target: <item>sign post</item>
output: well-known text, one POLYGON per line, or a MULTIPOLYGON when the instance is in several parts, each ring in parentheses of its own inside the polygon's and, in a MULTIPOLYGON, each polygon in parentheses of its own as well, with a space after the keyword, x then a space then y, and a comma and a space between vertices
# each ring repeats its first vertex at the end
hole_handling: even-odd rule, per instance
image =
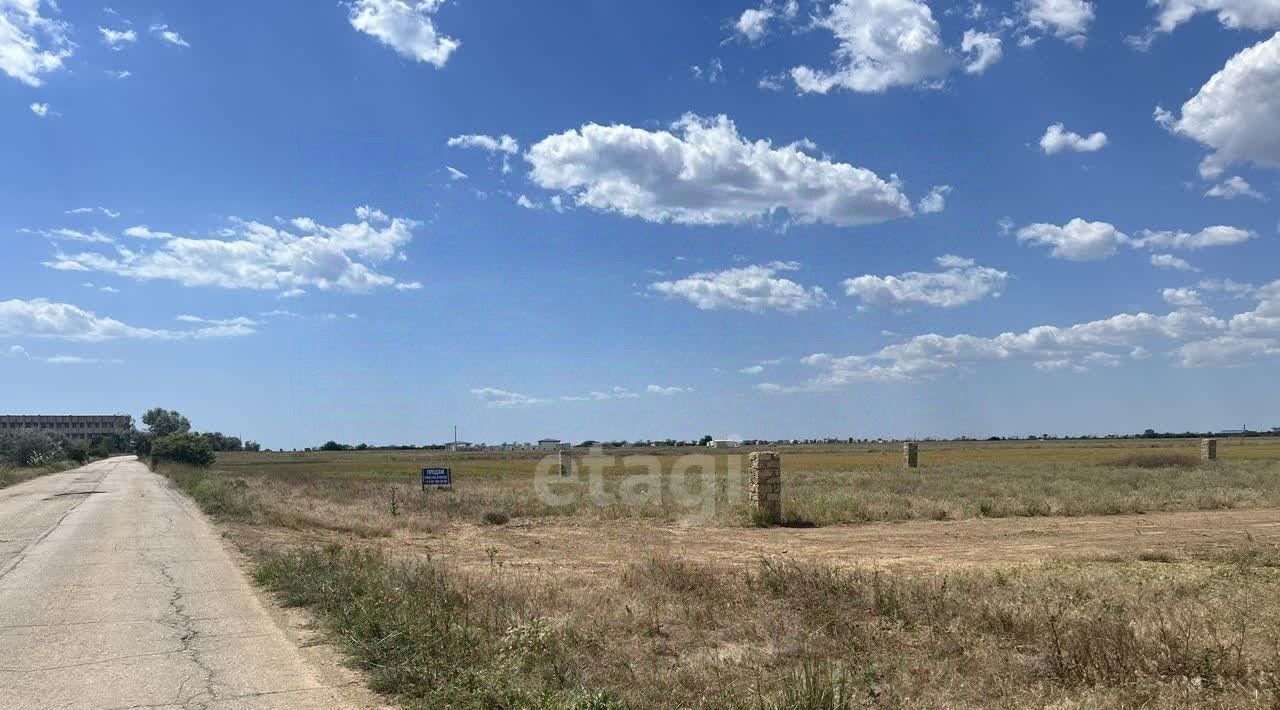
POLYGON ((440 488, 451 487, 452 483, 452 474, 450 468, 422 468, 422 487, 425 492, 430 488, 440 488))

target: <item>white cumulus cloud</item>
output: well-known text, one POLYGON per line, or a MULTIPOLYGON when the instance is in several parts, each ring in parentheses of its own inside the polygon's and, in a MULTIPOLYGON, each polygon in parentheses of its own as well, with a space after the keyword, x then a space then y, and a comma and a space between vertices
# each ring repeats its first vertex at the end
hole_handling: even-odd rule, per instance
POLYGON ((1155 120, 1173 133, 1195 140, 1214 151, 1201 162, 1200 173, 1205 178, 1217 178, 1232 163, 1249 163, 1266 167, 1280 167, 1280 102, 1274 99, 1280 92, 1280 32, 1272 37, 1236 54, 1182 107, 1180 117, 1159 107, 1155 109, 1155 120))
POLYGON ((677 298, 685 300, 702 310, 730 309, 761 313, 771 310, 794 313, 816 308, 829 303, 829 299, 821 287, 808 288, 788 279, 779 277, 779 273, 798 270, 800 266, 794 262, 773 262, 765 265, 755 265, 729 269, 717 272, 698 272, 679 280, 651 283, 650 289, 669 298, 677 298))
POLYGON ((1165 302, 1171 305, 1181 307, 1198 307, 1203 305, 1199 293, 1195 289, 1187 288, 1166 288, 1161 291, 1162 298, 1165 302))
POLYGON ((63 69, 64 61, 73 54, 75 45, 69 40, 69 26, 55 16, 59 13, 57 5, 49 0, 0 0, 0 71, 17 80, 32 87, 41 87, 44 75, 63 69))
POLYGON ((1007 283, 1010 274, 990 267, 977 266, 973 260, 946 254, 935 261, 945 270, 938 272, 909 272, 896 276, 865 275, 844 280, 843 285, 847 295, 857 298, 869 305, 901 307, 916 305, 951 308, 979 301, 989 296, 998 298, 1007 283))
POLYGON ((962 37, 961 49, 968 57, 964 67, 965 72, 972 74, 981 74, 1001 59, 1003 54, 1001 38, 994 34, 968 29, 962 37))
POLYGON ((1163 268, 1187 272, 1194 272, 1199 270, 1183 259, 1170 254, 1152 254, 1150 258, 1150 263, 1157 268, 1163 268))
POLYGON ((1049 126, 1039 142, 1044 154, 1052 155, 1063 151, 1086 152, 1096 152, 1106 146, 1108 142, 1108 138, 1105 133, 1098 131, 1086 137, 1074 132, 1066 131, 1063 123, 1056 123, 1049 126))
POLYGON ((767 140, 749 141, 739 134, 735 123, 723 115, 709 119, 687 114, 666 131, 651 131, 624 125, 601 126, 595 123, 547 137, 530 148, 526 157, 532 165, 531 180, 544 189, 562 191, 579 205, 653 221, 695 225, 738 224, 755 222, 784 210, 795 222, 849 226, 877 223, 912 215, 911 204, 894 176, 887 181, 867 169, 807 155, 804 144, 776 146, 767 140))
POLYGON ((375 266, 403 258, 403 249, 412 239, 416 221, 400 218, 387 218, 380 212, 363 208, 364 219, 334 227, 324 226, 309 218, 293 219, 294 232, 257 222, 233 219, 230 227, 220 232, 221 238, 194 238, 153 231, 144 226, 127 228, 126 235, 161 242, 154 249, 140 250, 118 247, 114 253, 88 252, 73 254, 60 253, 45 265, 58 270, 105 272, 138 280, 172 280, 191 287, 201 286, 275 291, 297 296, 306 288, 364 293, 378 287, 410 287, 391 276, 375 271, 375 266))
POLYGON ((1127 236, 1107 222, 1088 222, 1080 218, 1075 218, 1063 226, 1041 223, 1033 224, 1019 229, 1016 234, 1018 242, 1050 247, 1052 257, 1074 261, 1089 261, 1105 259, 1115 254, 1120 246, 1128 242, 1127 236))
POLYGON ((858 382, 919 381, 982 363, 1022 361, 1044 370, 1084 370, 1091 364, 1112 364, 1141 356, 1147 343, 1162 341, 1192 341, 1221 334, 1228 328, 1227 322, 1199 309, 1182 309, 1163 316, 1144 313, 1115 315, 1110 318, 1063 327, 1046 325, 1019 332, 1005 332, 993 337, 965 334, 950 336, 927 334, 865 354, 842 356, 815 354, 802 359, 818 373, 801 385, 785 386, 769 383, 762 388, 766 391, 822 390, 858 382))
POLYGON ((75 341, 94 342, 118 339, 138 339, 175 340, 197 338, 234 337, 252 334, 254 328, 244 325, 231 326, 215 325, 192 330, 171 330, 134 327, 112 318, 101 316, 71 304, 53 302, 46 299, 22 300, 0 301, 0 337, 48 338, 75 341))
POLYGON ((497 137, 481 134, 466 134, 452 137, 448 139, 447 146, 457 148, 474 148, 493 153, 499 152, 511 155, 519 153, 519 144, 517 140, 506 134, 497 137))
POLYGON ((50 111, 49 103, 37 103, 39 102, 30 104, 30 109, 32 113, 38 117, 43 118, 47 117, 50 111))
POLYGON ((736 35, 750 42, 759 41, 769 33, 771 23, 776 20, 793 20, 799 12, 799 0, 788 0, 780 3, 773 0, 765 0, 761 6, 744 10, 733 23, 733 28, 736 35))
POLYGON ((1253 188, 1247 181, 1239 176, 1232 176, 1213 186, 1206 191, 1205 196, 1231 200, 1240 197, 1248 197, 1260 200, 1265 200, 1264 196, 1253 188))
POLYGON ((963 371, 981 363, 1025 362, 1043 371, 1081 372, 1098 365, 1110 367, 1151 357, 1151 349, 1165 342, 1174 346, 1167 354, 1181 367, 1216 367, 1240 365, 1280 355, 1280 279, 1260 287, 1230 282, 1201 282, 1201 289, 1225 292, 1257 302, 1253 309, 1220 318, 1202 306, 1196 289, 1169 289, 1162 293, 1171 302, 1190 304, 1168 314, 1124 313, 1107 318, 1068 326, 1043 325, 1019 332, 1006 332, 990 337, 966 334, 948 336, 924 334, 869 353, 839 356, 819 352, 801 360, 817 371, 813 377, 796 385, 762 384, 759 389, 769 392, 824 390, 859 382, 912 381, 930 379, 947 372, 963 371))
MULTIPOLYGON (((1030 225, 1017 230, 1018 242, 1051 247, 1051 255, 1056 258, 1075 261, 1091 261, 1105 259, 1115 254, 1122 245, 1137 249, 1189 250, 1238 245, 1256 237, 1256 233, 1248 230, 1222 225, 1208 227, 1196 232, 1173 230, 1142 230, 1132 237, 1118 230, 1114 225, 1104 222, 1088 222, 1078 217, 1061 226, 1039 223, 1030 225)), ((1159 263, 1153 258, 1152 263, 1158 266, 1168 266, 1173 262, 1159 263)))
POLYGON ((1182 250, 1195 250, 1223 246, 1231 246, 1243 243, 1258 236, 1254 232, 1234 227, 1218 225, 1206 228, 1194 233, 1182 231, 1162 231, 1142 230, 1133 241, 1133 246, 1140 248, 1152 248, 1182 250))
POLYGON ((1072 45, 1081 46, 1085 43, 1087 33, 1095 17, 1095 6, 1091 0, 1020 0, 1019 4, 1025 22, 1032 31, 1051 33, 1056 37, 1072 45))
POLYGON ((735 29, 738 34, 750 41, 758 41, 767 33, 769 22, 775 14, 771 8, 765 7, 763 8, 751 8, 744 10, 735 24, 735 29))
POLYGON ((403 0, 357 0, 350 5, 349 22, 356 30, 374 37, 404 56, 422 63, 428 63, 438 68, 444 67, 452 54, 460 45, 460 41, 438 33, 433 16, 445 0, 419 0, 413 3, 403 0))
POLYGON ((940 81, 950 70, 954 63, 941 38, 939 26, 927 4, 921 0, 838 0, 815 19, 815 26, 830 31, 839 43, 833 55, 834 65, 831 69, 817 69, 807 66, 797 66, 791 70, 791 76, 800 92, 825 94, 835 89, 845 89, 862 93, 879 93, 896 86, 911 86, 940 81))
POLYGON ((1264 30, 1280 27, 1280 4, 1272 0, 1148 0, 1148 4, 1157 8, 1156 29, 1167 34, 1199 13, 1214 13, 1223 26, 1231 29, 1264 30))
POLYGON ((940 185, 932 188, 928 194, 920 200, 917 207, 921 213, 937 213, 945 210, 947 197, 953 190, 952 186, 948 185, 940 185))

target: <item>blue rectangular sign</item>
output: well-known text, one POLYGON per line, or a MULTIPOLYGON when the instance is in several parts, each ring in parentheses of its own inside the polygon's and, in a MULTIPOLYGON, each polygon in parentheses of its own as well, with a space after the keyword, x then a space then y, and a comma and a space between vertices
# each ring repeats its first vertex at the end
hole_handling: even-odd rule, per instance
POLYGON ((447 468, 422 468, 422 488, 433 487, 451 486, 452 480, 451 469, 447 468))

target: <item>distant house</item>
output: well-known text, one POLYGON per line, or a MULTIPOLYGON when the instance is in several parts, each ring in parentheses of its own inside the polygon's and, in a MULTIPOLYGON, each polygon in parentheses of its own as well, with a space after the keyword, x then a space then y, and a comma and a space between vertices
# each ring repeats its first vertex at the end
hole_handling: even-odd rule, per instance
POLYGON ((542 451, 555 451, 566 450, 570 448, 570 444, 564 443, 557 439, 540 439, 536 446, 537 450, 542 451))
POLYGON ((707 443, 707 447, 712 448, 736 448, 742 445, 740 441, 728 439, 713 439, 707 443))

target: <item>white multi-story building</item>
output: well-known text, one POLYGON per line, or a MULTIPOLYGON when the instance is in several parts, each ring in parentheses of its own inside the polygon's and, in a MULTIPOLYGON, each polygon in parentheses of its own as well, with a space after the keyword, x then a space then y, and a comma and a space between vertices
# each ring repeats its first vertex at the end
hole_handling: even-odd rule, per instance
POLYGON ((61 434, 71 440, 91 440, 106 435, 127 433, 132 423, 132 418, 128 415, 0 415, 0 433, 7 433, 22 430, 40 430, 61 434))

